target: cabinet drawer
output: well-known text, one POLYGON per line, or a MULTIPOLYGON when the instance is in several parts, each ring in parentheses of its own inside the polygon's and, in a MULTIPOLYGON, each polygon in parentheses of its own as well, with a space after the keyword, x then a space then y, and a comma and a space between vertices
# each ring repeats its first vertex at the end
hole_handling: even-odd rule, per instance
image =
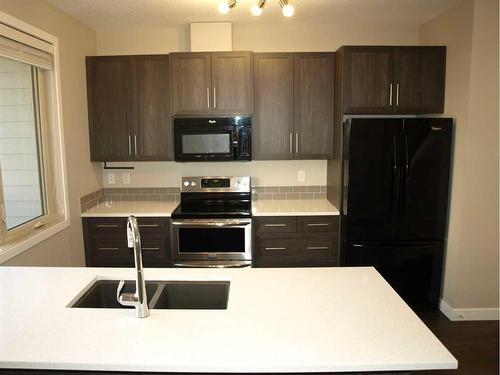
POLYGON ((287 217, 268 217, 264 218, 260 217, 254 219, 255 228, 255 232, 259 234, 268 233, 292 233, 296 231, 296 217, 287 217))
POLYGON ((87 226, 89 233, 91 237, 108 238, 121 238, 126 240, 126 218, 85 218, 84 221, 84 226, 87 226))
POLYGON ((134 262, 133 254, 128 249, 126 240, 100 239, 90 239, 86 250, 87 266, 133 266, 134 262))
MULTIPOLYGON (((169 247, 166 239, 162 240, 146 239, 148 240, 142 240, 142 250, 143 262, 145 267, 164 266, 168 265, 169 261, 169 256, 168 251, 169 247)), ((133 254, 133 249, 130 249, 131 254, 133 254)))
POLYGON ((338 234, 338 218, 330 216, 313 216, 309 217, 297 217, 297 231, 306 233, 311 232, 327 232, 333 234, 338 234))
POLYGON ((138 219, 139 232, 142 238, 146 236, 152 236, 157 237, 164 238, 169 236, 169 227, 168 220, 170 219, 164 218, 146 218, 142 217, 138 219))

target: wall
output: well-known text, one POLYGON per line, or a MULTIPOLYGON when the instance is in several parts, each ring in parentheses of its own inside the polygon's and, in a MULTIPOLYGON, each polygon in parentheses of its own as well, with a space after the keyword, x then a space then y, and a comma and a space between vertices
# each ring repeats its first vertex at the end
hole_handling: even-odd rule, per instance
POLYGON ((102 187, 100 166, 91 164, 89 153, 84 56, 96 54, 96 41, 95 32, 43 0, 0 0, 0 10, 31 24, 59 38, 61 75, 62 105, 67 176, 69 193, 69 209, 71 225, 64 233, 60 233, 5 263, 9 265, 30 265, 75 266, 84 265, 83 239, 80 216, 80 197, 102 187))
POLYGON ((445 114, 454 117, 456 121, 454 147, 454 156, 447 251, 444 277, 443 310, 454 319, 468 319, 498 317, 499 269, 498 236, 499 223, 498 218, 498 184, 499 128, 498 107, 499 103, 498 84, 498 0, 465 0, 422 26, 420 30, 420 43, 425 44, 443 44, 448 46, 445 114))
MULTIPOLYGON (((257 52, 278 51, 334 51, 342 44, 392 44, 397 45, 418 44, 418 28, 400 25, 363 23, 353 27, 354 20, 344 19, 332 19, 327 23, 303 24, 288 20, 274 24, 249 24, 245 26, 233 23, 233 50, 251 50, 257 52)), ((254 162, 247 163, 201 164, 189 163, 185 164, 173 163, 135 163, 136 170, 131 172, 131 186, 178 186, 180 176, 207 174, 217 175, 232 174, 238 175, 249 174, 253 177, 253 185, 326 185, 326 161, 254 162), (297 178, 298 170, 306 170, 306 182, 299 182, 297 178)), ((97 30, 97 54, 102 55, 162 53, 188 51, 190 47, 189 26, 164 28, 118 28, 97 30)), ((123 187, 121 173, 117 174, 117 185, 109 185, 107 177, 110 172, 104 172, 104 187, 123 187)))

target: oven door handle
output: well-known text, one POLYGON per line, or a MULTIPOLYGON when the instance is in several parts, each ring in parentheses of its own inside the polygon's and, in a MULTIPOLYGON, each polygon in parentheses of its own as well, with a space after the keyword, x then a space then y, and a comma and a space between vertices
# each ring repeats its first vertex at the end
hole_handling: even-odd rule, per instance
POLYGON ((251 219, 228 219, 226 220, 194 220, 176 221, 172 221, 172 226, 179 226, 200 227, 228 227, 243 226, 251 224, 251 219))

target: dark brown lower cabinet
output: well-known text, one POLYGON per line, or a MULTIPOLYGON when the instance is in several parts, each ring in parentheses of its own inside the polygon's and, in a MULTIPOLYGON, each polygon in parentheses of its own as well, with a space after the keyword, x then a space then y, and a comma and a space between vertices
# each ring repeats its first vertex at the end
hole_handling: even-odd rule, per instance
MULTIPOLYGON (((127 245, 126 228, 126 224, 127 218, 123 217, 104 218, 98 217, 82 218, 84 232, 85 252, 86 265, 90 267, 134 267, 134 258, 133 249, 129 249, 127 245)), ((141 217, 137 219, 141 236, 143 263, 145 267, 166 267, 170 266, 169 245, 170 223, 169 218, 153 217, 141 217)))
POLYGON ((253 217, 253 232, 253 267, 299 267, 332 266, 338 265, 338 216, 285 216, 281 217, 253 217))

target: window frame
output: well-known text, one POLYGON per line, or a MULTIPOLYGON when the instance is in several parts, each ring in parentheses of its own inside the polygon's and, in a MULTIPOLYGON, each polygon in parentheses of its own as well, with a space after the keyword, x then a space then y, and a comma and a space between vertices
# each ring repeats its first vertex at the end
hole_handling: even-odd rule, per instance
MULTIPOLYGON (((49 48, 53 58, 53 66, 51 70, 46 70, 35 67, 36 71, 36 83, 38 90, 38 100, 36 112, 39 117, 39 124, 41 152, 42 164, 40 170, 44 180, 45 214, 7 231, 4 220, 0 225, 0 264, 27 250, 57 233, 69 227, 70 223, 68 210, 69 206, 66 173, 64 138, 62 122, 62 113, 58 38, 5 13, 0 11, 0 34, 36 48, 40 48, 40 43, 44 42, 44 48, 49 48)), ((4 207, 2 186, 0 174, 0 219, 3 219, 4 207)))

